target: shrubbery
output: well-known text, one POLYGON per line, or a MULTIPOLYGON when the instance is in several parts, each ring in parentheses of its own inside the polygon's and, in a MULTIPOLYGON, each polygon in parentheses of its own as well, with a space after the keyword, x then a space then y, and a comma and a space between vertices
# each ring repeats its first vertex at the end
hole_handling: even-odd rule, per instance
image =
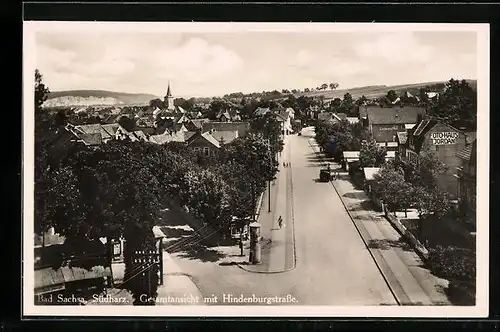
POLYGON ((464 305, 473 305, 475 301, 475 296, 476 260, 475 253, 473 250, 451 246, 447 247, 438 246, 430 249, 427 263, 432 273, 439 277, 445 278, 450 281, 447 291, 451 301, 454 303, 464 305))

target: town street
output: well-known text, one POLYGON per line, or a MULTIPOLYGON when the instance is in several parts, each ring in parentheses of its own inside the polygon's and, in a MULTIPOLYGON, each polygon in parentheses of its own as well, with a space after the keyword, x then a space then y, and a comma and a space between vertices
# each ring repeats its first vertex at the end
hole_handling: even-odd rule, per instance
MULTIPOLYGON (((317 182, 321 165, 308 142, 313 130, 304 130, 304 136, 288 136, 282 159, 291 162, 290 167, 282 169, 272 190, 278 190, 274 208, 284 217, 285 227, 281 230, 269 223, 263 225, 262 234, 272 234, 272 239, 277 239, 267 254, 263 249, 263 261, 268 254, 267 269, 273 272, 278 272, 280 267, 287 272, 277 273, 250 272, 237 265, 248 261, 248 249, 245 257, 240 257, 238 246, 223 246, 207 248, 198 255, 179 252, 172 255, 184 274, 188 274, 206 298, 215 295, 221 300, 224 294, 251 296, 285 296, 289 294, 296 298, 299 305, 396 305, 395 299, 383 278, 331 184, 317 182), (276 228, 268 231, 264 226, 276 228), (287 209, 287 202, 292 204, 287 209)), ((267 214, 276 214, 267 212, 267 202, 264 200, 260 220, 267 214)), ((218 304, 227 304, 219 300, 218 304)))

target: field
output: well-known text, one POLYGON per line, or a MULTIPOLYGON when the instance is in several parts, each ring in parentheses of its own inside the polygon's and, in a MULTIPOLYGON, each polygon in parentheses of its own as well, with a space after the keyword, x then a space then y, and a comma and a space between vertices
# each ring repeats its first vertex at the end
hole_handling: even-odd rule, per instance
MULTIPOLYGON (((444 81, 438 81, 436 82, 429 82, 401 85, 387 86, 383 85, 379 86, 368 86, 349 89, 329 90, 307 92, 298 94, 296 96, 300 96, 317 97, 324 96, 325 100, 340 98, 342 99, 345 93, 350 93, 355 100, 363 95, 368 98, 376 98, 387 94, 388 90, 394 90, 399 95, 406 91, 418 96, 419 89, 423 87, 440 83, 444 84, 444 81)), ((477 81, 475 80, 467 80, 473 89, 476 89, 477 81)))

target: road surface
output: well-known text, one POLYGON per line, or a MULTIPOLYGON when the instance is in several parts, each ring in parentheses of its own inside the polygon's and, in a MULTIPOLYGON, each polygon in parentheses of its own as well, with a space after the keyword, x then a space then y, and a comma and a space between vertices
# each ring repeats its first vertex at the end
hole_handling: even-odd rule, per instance
MULTIPOLYGON (((291 166, 280 172, 279 185, 272 186, 272 191, 277 190, 274 209, 271 213, 282 213, 286 227, 281 230, 262 230, 277 239, 278 244, 271 250, 268 268, 290 267, 288 272, 267 274, 249 272, 238 267, 236 263, 246 261, 249 257, 239 257, 239 248, 235 246, 224 246, 210 248, 198 256, 181 252, 172 255, 184 273, 189 274, 205 297, 217 296, 221 300, 224 294, 251 296, 293 296, 300 305, 397 305, 395 299, 344 208, 340 199, 330 184, 317 182, 319 175, 320 164, 308 141, 312 132, 310 128, 301 136, 288 136, 283 157, 288 158, 291 166)), ((264 204, 261 214, 267 214, 267 205, 264 204)), ((222 305, 230 304, 219 301, 222 305)))

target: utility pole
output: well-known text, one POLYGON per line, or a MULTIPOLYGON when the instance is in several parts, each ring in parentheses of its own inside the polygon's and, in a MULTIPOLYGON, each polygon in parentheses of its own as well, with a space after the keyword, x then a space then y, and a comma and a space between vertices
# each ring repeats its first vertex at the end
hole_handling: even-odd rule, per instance
MULTIPOLYGON (((271 180, 269 177, 268 182, 268 212, 271 212, 271 180)), ((269 156, 270 170, 272 166, 272 159, 271 161, 272 156, 271 152, 270 139, 268 139, 269 148, 268 152, 269 156)))

